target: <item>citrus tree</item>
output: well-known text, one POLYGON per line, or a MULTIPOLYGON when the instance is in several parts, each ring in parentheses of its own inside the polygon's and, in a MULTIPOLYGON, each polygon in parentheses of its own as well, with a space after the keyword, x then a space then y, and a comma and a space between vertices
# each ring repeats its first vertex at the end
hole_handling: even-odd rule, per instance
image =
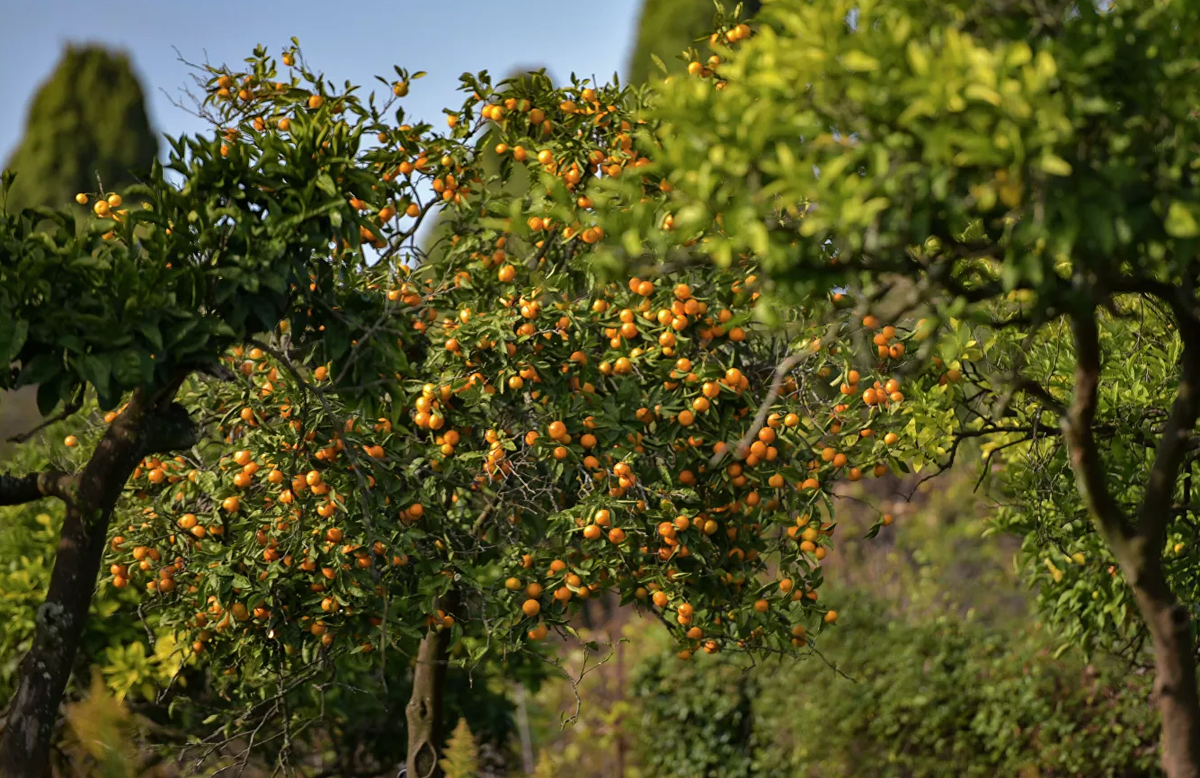
MULTIPOLYGON (((357 248, 362 239, 358 219, 339 186, 323 171, 324 159, 358 136, 348 123, 319 134, 295 134, 263 151, 267 158, 232 155, 219 138, 176 140, 170 165, 183 183, 168 184, 159 165, 149 172, 146 185, 126 193, 133 207, 118 195, 78 197, 97 217, 87 230, 77 232, 71 212, 36 209, 4 216, 0 232, 0 353, 2 387, 37 386, 39 410, 58 419, 76 412, 90 391, 105 411, 124 403, 120 417, 99 437, 73 473, 51 469, 0 477, 0 503, 11 506, 53 496, 65 503, 65 516, 45 603, 38 609, 36 633, 11 704, 0 759, 4 775, 40 775, 44 771, 52 727, 94 589, 112 513, 128 478, 147 454, 188 449, 200 440, 200 426, 173 397, 194 375, 220 373, 218 358, 230 345, 278 323, 296 306, 317 305, 319 318, 339 305, 336 296, 323 296, 296 282, 321 266, 347 272, 362 254, 332 257, 335 238, 357 248)), ((254 88, 276 90, 272 82, 254 88)))
MULTIPOLYGON (((1025 559, 1044 567, 1044 603, 1082 642, 1151 651, 1163 724, 1163 765, 1171 777, 1200 774, 1200 705, 1197 700, 1193 619, 1196 563, 1189 545, 1194 519, 1190 480, 1200 375, 1200 309, 1194 290, 1200 203, 1196 188, 1198 8, 1187 2, 1107 3, 859 3, 826 0, 802 5, 767 3, 749 40, 731 49, 716 39, 718 64, 696 61, 692 79, 663 92, 654 116, 668 127, 652 170, 673 185, 667 201, 675 227, 698 241, 687 250, 657 229, 655 203, 612 215, 607 229, 620 243, 607 260, 614 267, 671 257, 731 267, 746 253, 757 257, 777 299, 805 299, 840 285, 864 306, 926 316, 956 402, 931 404, 916 435, 943 440, 942 465, 977 439, 1016 501, 1004 525, 1028 534, 1025 559)), ((924 408, 930 396, 908 391, 912 405, 924 408)))
MULTIPOLYGON (((397 104, 420 74, 398 69, 383 101, 325 82, 292 47, 277 61, 260 48, 241 70, 209 68, 203 107, 218 132, 172 142, 172 182, 155 169, 137 207, 86 192, 98 219, 84 235, 33 232, 32 213, 3 222, 0 307, 8 384, 37 384, 44 413, 93 391, 105 415, 66 441, 79 458, 68 471, 5 477, 0 495, 6 504, 58 496, 68 507, 62 542, 5 736, 2 775, 37 775, 102 556, 105 585, 142 591, 145 612, 184 646, 187 661, 224 669, 229 693, 251 699, 245 712, 216 727, 212 740, 272 733, 283 766, 300 727, 288 697, 328 668, 403 661, 415 645, 413 693, 407 708, 409 775, 437 775, 443 686, 447 663, 530 655, 552 629, 565 634, 578 603, 607 592, 662 619, 679 643, 679 657, 737 649, 773 657, 813 650, 809 637, 839 616, 817 598, 835 527, 830 496, 835 481, 885 476, 908 459, 932 457, 935 447, 915 436, 902 372, 919 332, 858 316, 841 295, 825 295, 797 308, 766 307, 756 260, 748 255, 717 271, 692 262, 614 281, 595 251, 607 238, 600 216, 662 210, 657 225, 687 254, 696 242, 674 230, 665 206, 673 185, 649 170, 661 149, 657 125, 641 116, 644 93, 579 81, 558 89, 542 76, 493 85, 486 74, 463 76, 464 104, 445 113, 446 130, 407 120, 397 104), (412 239, 422 218, 440 209, 445 236, 426 253, 412 239)), ((748 32, 736 24, 720 33, 735 42, 748 32)))

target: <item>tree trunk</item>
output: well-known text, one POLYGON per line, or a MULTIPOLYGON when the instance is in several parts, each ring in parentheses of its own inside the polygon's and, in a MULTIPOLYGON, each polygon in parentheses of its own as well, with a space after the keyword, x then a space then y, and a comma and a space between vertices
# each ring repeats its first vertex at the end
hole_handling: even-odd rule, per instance
POLYGON ((34 642, 22 663, 19 684, 10 706, 0 754, 0 776, 7 778, 41 778, 48 773, 48 763, 60 701, 70 676, 78 644, 90 605, 106 541, 108 514, 89 524, 77 509, 68 506, 46 600, 38 609, 34 642))
MULTIPOLYGON (((66 513, 46 599, 38 609, 33 645, 22 662, 17 689, 10 705, 0 747, 0 778, 43 778, 49 773, 49 759, 60 702, 70 677, 101 564, 110 519, 122 489, 144 454, 192 446, 197 435, 182 407, 173 404, 160 412, 158 398, 144 403, 141 392, 136 392, 123 413, 111 426, 82 472, 72 478, 64 496, 66 513)), ((158 395, 168 403, 178 384, 158 395)))
MULTIPOLYGON (((406 762, 406 778, 442 778, 443 774, 439 764, 444 741, 442 713, 450 636, 450 629, 435 625, 429 629, 419 646, 410 699, 405 709, 408 728, 408 750, 406 762)), ((457 607, 457 596, 452 592, 435 601, 435 611, 440 608, 450 615, 457 607)))
POLYGON ((1135 594, 1152 639, 1155 661, 1154 695, 1161 719, 1161 762, 1166 778, 1200 778, 1200 698, 1198 694, 1191 619, 1185 606, 1177 602, 1160 575, 1151 574, 1147 577, 1155 580, 1135 584, 1135 594))

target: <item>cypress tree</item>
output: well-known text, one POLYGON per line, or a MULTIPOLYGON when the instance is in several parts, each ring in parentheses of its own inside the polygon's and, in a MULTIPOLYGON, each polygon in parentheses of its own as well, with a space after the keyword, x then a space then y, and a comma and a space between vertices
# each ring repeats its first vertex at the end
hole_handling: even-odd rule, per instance
POLYGON ((52 74, 41 86, 30 107, 23 140, 5 166, 19 173, 8 198, 8 210, 37 206, 60 206, 70 201, 77 192, 96 192, 98 177, 105 191, 116 191, 133 182, 138 172, 149 168, 158 154, 158 140, 147 115, 143 90, 127 56, 95 45, 69 46, 52 74))
MULTIPOLYGON (((652 54, 657 56, 674 72, 683 71, 683 65, 677 56, 692 45, 705 52, 705 47, 696 45, 696 40, 711 34, 716 11, 714 0, 643 0, 635 45, 628 69, 630 83, 637 84, 645 82, 647 78, 660 75, 661 71, 651 58, 652 54)), ((741 19, 752 17, 761 8, 761 0, 743 0, 741 19)), ((719 0, 726 12, 731 12, 737 4, 735 0, 719 0)))

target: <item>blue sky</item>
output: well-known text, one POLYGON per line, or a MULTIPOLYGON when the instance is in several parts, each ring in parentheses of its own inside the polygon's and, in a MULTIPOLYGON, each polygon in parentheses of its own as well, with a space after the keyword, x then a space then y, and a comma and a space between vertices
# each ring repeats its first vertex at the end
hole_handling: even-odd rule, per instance
POLYGON ((564 81, 571 72, 605 81, 624 69, 641 0, 607 0, 601 4, 575 0, 443 0, 439 2, 348 0, 245 0, 224 5, 187 0, 126 0, 120 3, 71 0, 0 0, 4 20, 0 33, 0 165, 21 138, 27 107, 40 82, 48 76, 66 43, 93 41, 123 49, 130 55, 147 92, 151 120, 158 132, 172 135, 207 131, 203 122, 170 103, 190 81, 188 67, 177 60, 176 48, 189 61, 238 64, 261 42, 276 56, 294 35, 299 38, 308 63, 340 84, 345 80, 382 89, 374 75, 393 76, 392 64, 430 73, 415 84, 405 103, 408 116, 440 122, 441 108, 462 102, 456 90, 460 73, 487 69, 499 79, 517 67, 545 67, 556 81, 564 81))

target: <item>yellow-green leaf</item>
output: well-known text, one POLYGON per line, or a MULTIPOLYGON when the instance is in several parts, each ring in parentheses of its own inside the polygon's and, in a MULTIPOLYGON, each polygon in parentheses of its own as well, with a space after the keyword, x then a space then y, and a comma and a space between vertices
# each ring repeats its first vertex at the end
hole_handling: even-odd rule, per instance
POLYGON ((1065 160, 1051 153, 1047 153, 1042 158, 1041 163, 1041 167, 1043 171, 1051 175, 1060 176, 1067 176, 1071 174, 1072 170, 1072 166, 1065 160))
POLYGON ((875 70, 879 67, 879 61, 873 57, 863 52, 856 50, 852 50, 843 55, 842 60, 842 64, 846 69, 857 72, 867 72, 875 70))

